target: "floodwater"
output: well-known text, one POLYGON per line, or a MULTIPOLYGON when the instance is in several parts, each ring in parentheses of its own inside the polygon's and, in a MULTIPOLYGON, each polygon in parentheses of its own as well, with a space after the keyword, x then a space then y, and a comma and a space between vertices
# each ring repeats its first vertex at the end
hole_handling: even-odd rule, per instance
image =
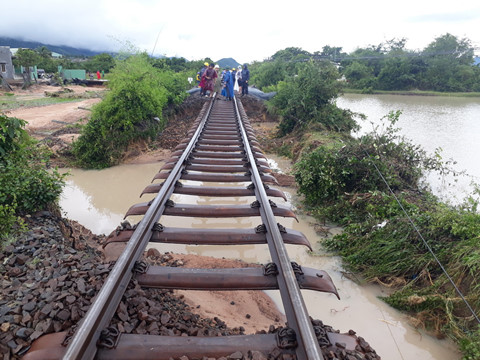
MULTIPOLYGON (((380 287, 371 285, 360 285, 350 279, 342 267, 340 259, 324 252, 318 242, 322 239, 314 230, 312 224, 315 220, 307 216, 299 215, 298 222, 293 219, 276 218, 278 222, 287 227, 302 231, 310 241, 314 249, 313 255, 306 248, 286 244, 291 259, 304 266, 325 270, 332 278, 339 292, 341 300, 330 294, 325 294, 307 290, 302 291, 310 315, 343 332, 352 329, 367 340, 383 359, 394 360, 419 359, 426 360, 451 360, 460 359, 460 354, 452 343, 435 339, 416 330, 409 325, 406 317, 381 301, 378 296, 386 295, 380 287)), ((140 199, 138 196, 149 183, 162 164, 124 165, 98 171, 70 170, 71 174, 61 200, 61 205, 67 218, 76 220, 97 234, 109 234, 122 220, 128 208, 135 203, 149 201, 153 196, 148 194, 140 199)), ((159 250, 219 257, 238 258, 249 262, 266 264, 271 261, 267 245, 235 246, 201 246, 162 244, 154 244, 159 250)), ((199 228, 205 227, 228 228, 250 228, 259 225, 260 218, 214 219, 164 216, 160 221, 164 226, 173 226, 199 228)), ((173 199, 176 203, 207 204, 250 204, 254 197, 209 198, 198 201, 197 197, 185 195, 174 195, 173 199)), ((279 205, 295 206, 296 198, 285 189, 281 189, 286 192, 288 199, 273 199, 279 205)), ((282 168, 288 167, 288 162, 271 156, 272 165, 282 168)), ((268 291, 269 295, 278 303, 282 302, 277 291, 268 291)), ((129 220, 132 224, 138 221, 139 217, 129 220)), ((190 184, 198 183, 190 180, 190 184)))

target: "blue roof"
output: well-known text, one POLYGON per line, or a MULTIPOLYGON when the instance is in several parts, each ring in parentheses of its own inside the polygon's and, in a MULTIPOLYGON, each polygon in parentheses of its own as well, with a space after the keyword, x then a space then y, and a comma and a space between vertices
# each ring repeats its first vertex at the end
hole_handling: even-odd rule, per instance
POLYGON ((474 65, 479 66, 480 64, 480 56, 475 56, 474 59, 474 65))

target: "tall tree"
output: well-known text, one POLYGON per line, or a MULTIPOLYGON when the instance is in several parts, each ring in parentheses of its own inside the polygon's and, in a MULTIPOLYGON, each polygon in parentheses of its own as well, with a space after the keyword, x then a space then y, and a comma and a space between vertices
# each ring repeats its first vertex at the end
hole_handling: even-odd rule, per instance
POLYGON ((25 82, 23 87, 31 85, 31 68, 36 65, 41 59, 40 55, 35 51, 30 49, 19 49, 15 55, 13 62, 15 66, 23 66, 26 70, 26 76, 23 77, 25 82))
POLYGON ((464 78, 465 70, 464 66, 470 66, 473 64, 474 50, 469 39, 459 39, 455 36, 448 33, 437 38, 425 48, 422 54, 428 66, 424 79, 426 87, 439 91, 471 91, 471 86, 462 82, 464 78))

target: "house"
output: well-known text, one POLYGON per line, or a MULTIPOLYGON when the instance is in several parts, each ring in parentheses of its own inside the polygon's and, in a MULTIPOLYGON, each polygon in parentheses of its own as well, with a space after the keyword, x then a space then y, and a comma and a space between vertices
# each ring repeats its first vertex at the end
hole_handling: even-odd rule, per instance
POLYGON ((10 47, 8 46, 0 46, 0 75, 5 79, 13 79, 14 77, 14 70, 12 62, 12 55, 10 51, 10 47))

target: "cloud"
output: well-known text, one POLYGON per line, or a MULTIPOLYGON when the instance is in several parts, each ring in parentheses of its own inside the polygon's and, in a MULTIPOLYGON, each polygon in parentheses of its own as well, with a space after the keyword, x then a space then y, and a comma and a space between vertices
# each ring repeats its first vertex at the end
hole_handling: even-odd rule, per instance
POLYGON ((480 8, 472 9, 471 0, 457 0, 453 2, 406 0, 386 5, 384 0, 371 0, 364 2, 346 0, 340 4, 331 2, 313 2, 309 0, 297 0, 293 3, 286 3, 270 0, 244 0, 239 4, 218 5, 191 0, 175 1, 139 0, 83 0, 79 2, 68 2, 61 0, 20 0, 5 2, 2 6, 2 20, 0 24, 0 35, 43 42, 55 45, 67 45, 101 51, 118 51, 128 42, 149 53, 182 56, 190 60, 211 57, 214 61, 224 57, 232 57, 241 62, 260 61, 289 46, 300 47, 310 52, 319 51, 326 45, 342 47, 344 51, 350 52, 356 48, 380 43, 393 38, 408 38, 407 48, 423 48, 437 37, 446 33, 469 38, 476 44, 480 41, 478 27, 480 8))
POLYGON ((437 23, 461 23, 469 21, 475 21, 480 19, 480 9, 475 9, 473 10, 468 10, 456 12, 433 13, 429 14, 424 14, 412 16, 407 19, 409 22, 416 23, 436 22, 437 23))

